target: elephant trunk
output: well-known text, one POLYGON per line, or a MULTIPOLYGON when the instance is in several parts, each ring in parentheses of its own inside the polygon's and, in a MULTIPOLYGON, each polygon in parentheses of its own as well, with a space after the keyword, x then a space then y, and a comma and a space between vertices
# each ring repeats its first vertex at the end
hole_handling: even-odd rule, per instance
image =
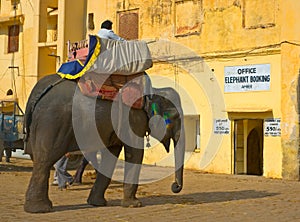
POLYGON ((171 188, 173 193, 178 193, 182 190, 183 184, 183 173, 184 165, 185 145, 185 134, 183 129, 181 129, 180 135, 176 136, 177 137, 173 139, 175 147, 174 151, 175 159, 175 182, 173 183, 171 188))
POLYGON ((175 181, 172 185, 171 188, 173 193, 178 193, 182 190, 183 184, 183 165, 180 169, 176 170, 175 175, 175 181))

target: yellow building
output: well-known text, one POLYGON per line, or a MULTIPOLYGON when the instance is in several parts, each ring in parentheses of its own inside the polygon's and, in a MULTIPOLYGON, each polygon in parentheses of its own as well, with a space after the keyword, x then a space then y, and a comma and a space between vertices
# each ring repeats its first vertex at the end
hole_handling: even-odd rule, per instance
POLYGON ((45 0, 41 1, 37 0, 32 1, 24 0, 0 0, 0 7, 0 79, 1 83, 0 90, 0 99, 7 98, 7 93, 10 88, 13 92, 13 96, 8 96, 19 100, 20 105, 24 108, 30 92, 37 80, 46 75, 56 72, 59 66, 63 63, 66 58, 66 49, 65 45, 68 40, 77 41, 85 38, 84 26, 85 22, 85 1, 71 1, 45 0), (76 24, 76 28, 70 25, 71 23, 76 24))
MULTIPOLYGON (((169 86, 174 87, 181 95, 184 112, 187 144, 186 149, 186 167, 216 173, 262 175, 268 177, 300 180, 299 119, 299 95, 298 91, 300 60, 300 21, 299 16, 300 2, 296 0, 163 0, 156 1, 150 0, 112 0, 108 1, 60 0, 27 1, 27 0, 12 1, 1 0, 0 9, 0 47, 4 49, 0 53, 0 97, 4 97, 8 89, 12 88, 23 107, 32 87, 39 78, 55 71, 67 57, 66 42, 84 39, 90 34, 96 34, 103 20, 108 19, 114 22, 113 29, 121 36, 128 39, 141 39, 147 41, 153 57, 154 65, 148 72, 155 87, 169 86), (10 30, 17 24, 19 28, 18 37, 19 47, 17 51, 11 50, 9 42, 15 40, 16 31, 10 30)), ((157 144, 146 151, 145 162, 153 164, 174 165, 166 157, 161 147, 157 144)))

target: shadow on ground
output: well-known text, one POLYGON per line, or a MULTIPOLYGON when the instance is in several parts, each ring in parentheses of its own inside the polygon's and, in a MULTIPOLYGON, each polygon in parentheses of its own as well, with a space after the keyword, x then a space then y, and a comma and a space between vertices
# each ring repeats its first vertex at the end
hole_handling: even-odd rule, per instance
MULTIPOLYGON (((255 199, 268 197, 277 195, 280 193, 271 193, 263 191, 247 190, 240 191, 208 192, 199 193, 195 193, 182 195, 171 195, 151 196, 140 198, 144 206, 162 205, 167 204, 171 204, 194 205, 208 203, 225 202, 241 200, 250 199, 255 199)), ((88 208, 92 208, 94 207, 86 204, 81 204, 77 205, 68 205, 54 206, 53 211, 63 211, 76 210, 88 208)), ((120 206, 121 200, 117 199, 115 200, 108 200, 108 207, 116 206, 120 206)))
POLYGON ((12 164, 6 163, 8 164, 1 164, 0 162, 0 172, 32 172, 33 167, 31 166, 20 166, 12 164))
POLYGON ((68 205, 54 206, 52 210, 52 212, 70 211, 83 209, 94 208, 93 206, 86 204, 80 204, 76 205, 68 205))
POLYGON ((188 194, 175 196, 176 195, 153 196, 145 197, 140 200, 146 205, 159 205, 168 203, 169 204, 177 204, 194 205, 206 203, 227 202, 232 201, 250 199, 255 199, 268 197, 277 195, 280 193, 270 193, 265 191, 247 190, 242 190, 240 191, 235 191, 213 192, 205 192, 188 194))

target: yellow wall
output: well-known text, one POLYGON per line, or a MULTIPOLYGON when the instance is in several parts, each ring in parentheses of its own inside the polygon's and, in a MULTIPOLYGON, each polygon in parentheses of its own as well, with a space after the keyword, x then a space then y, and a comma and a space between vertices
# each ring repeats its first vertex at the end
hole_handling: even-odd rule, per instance
MULTIPOLYGON (((226 110, 228 114, 228 118, 232 120, 237 119, 256 119, 277 118, 281 118, 281 105, 279 101, 281 101, 281 91, 279 90, 281 86, 281 77, 280 73, 281 65, 281 57, 278 53, 277 55, 263 56, 256 56, 240 58, 234 58, 229 61, 215 61, 208 64, 215 69, 215 73, 219 81, 223 92, 224 90, 224 83, 224 66, 239 66, 253 64, 271 64, 271 89, 268 91, 260 91, 240 93, 224 93, 224 97, 226 105, 226 110)), ((282 153, 280 137, 264 137, 263 151, 264 163, 264 175, 268 177, 274 177, 276 178, 281 177, 282 163, 282 153)), ((223 143, 218 154, 210 167, 220 167, 220 163, 223 162, 222 158, 227 155, 227 161, 229 161, 231 157, 231 138, 227 138, 230 136, 225 136, 223 143)), ((229 173, 230 171, 225 172, 229 173)))
MULTIPOLYGON (((207 75, 211 82, 203 78, 204 83, 198 85, 188 73, 173 65, 167 65, 155 62, 154 67, 148 71, 152 78, 157 75, 166 76, 172 80, 170 84, 180 92, 185 91, 192 97, 196 108, 196 114, 200 114, 201 140, 200 153, 193 153, 186 166, 211 172, 233 173, 232 156, 232 132, 228 135, 221 136, 215 144, 208 142, 212 136, 212 117, 227 118, 231 120, 247 118, 252 119, 281 118, 282 137, 263 137, 264 175, 268 177, 279 177, 297 178, 296 169, 300 169, 297 164, 298 140, 298 109, 297 92, 299 64, 299 46, 281 43, 287 40, 293 41, 299 39, 299 26, 297 22, 297 12, 300 8, 299 4, 294 1, 271 0, 261 1, 257 0, 219 1, 162 1, 158 3, 151 1, 115 1, 106 1, 105 6, 99 9, 95 1, 90 1, 88 8, 95 13, 95 18, 101 20, 110 19, 116 24, 118 12, 134 10, 138 10, 139 16, 139 39, 149 39, 154 40, 167 39, 177 43, 203 58, 206 70, 197 72, 207 75), (224 66, 232 66, 251 65, 254 64, 271 64, 271 81, 270 90, 266 91, 235 93, 224 93, 224 66), (217 154, 207 163, 201 167, 201 161, 206 149, 212 149, 212 145, 219 145, 217 154), (225 107, 218 106, 220 91, 225 101, 225 107), (283 171, 287 168, 288 173, 292 171, 292 175, 283 171), (204 85, 210 83, 210 88, 204 85), (217 89, 218 93, 212 93, 217 89), (288 152, 284 153, 287 147, 288 152)), ((175 49, 168 49, 169 56, 184 57, 183 53, 175 49)), ((156 48, 149 45, 155 59, 161 55, 156 48)), ((192 114, 187 102, 183 102, 184 109, 188 114, 192 114)), ((174 58, 170 63, 179 67, 183 64, 174 58)), ((161 86, 162 80, 154 80, 154 85, 161 86)), ((115 25, 114 30, 119 31, 115 25)))
POLYGON ((300 28, 299 14, 300 2, 291 0, 283 1, 281 0, 282 9, 281 18, 284 22, 281 28, 281 41, 284 41, 281 48, 282 50, 282 61, 281 65, 282 73, 282 82, 281 86, 282 96, 281 107, 282 113, 282 117, 284 124, 282 127, 282 141, 281 139, 283 154, 283 177, 293 179, 299 178, 299 105, 299 75, 300 59, 299 61, 300 49, 299 45, 300 39, 300 28), (292 44, 289 42, 296 43, 298 44, 292 44))
MULTIPOLYGON (((119 13, 135 11, 139 16, 139 39, 147 40, 153 57, 154 65, 148 72, 155 87, 172 86, 180 93, 187 121, 196 116, 200 116, 200 149, 193 153, 194 143, 187 143, 192 147, 187 147, 189 160, 185 166, 190 168, 219 173, 234 173, 233 154, 233 138, 234 130, 231 126, 230 134, 219 135, 213 134, 213 119, 230 119, 232 127, 234 120, 277 118, 281 118, 281 137, 263 137, 263 175, 269 177, 299 179, 299 118, 298 79, 300 63, 300 28, 299 20, 300 2, 296 0, 202 0, 165 1, 141 0, 109 0, 101 1, 95 0, 83 1, 62 0, 32 1, 32 5, 21 0, 21 7, 17 11, 25 17, 20 35, 20 50, 15 55, 15 62, 19 67, 20 75, 16 75, 17 95, 23 108, 31 88, 39 78, 55 71, 67 57, 66 42, 80 40, 98 32, 101 22, 107 19, 113 20, 113 30, 118 33, 118 19, 119 13), (231 66, 254 65, 257 64, 271 64, 271 81, 270 90, 228 93, 224 93, 224 67, 231 66), (88 13, 94 14, 94 30, 88 27, 88 13), (44 10, 50 7, 59 8, 50 18, 44 10), (57 32, 57 40, 49 37, 53 32, 57 32), (58 58, 48 56, 50 52, 58 58)), ((10 1, 1 1, 0 28, 0 42, 4 52, 0 52, 0 98, 4 97, 7 89, 11 87, 11 70, 7 70, 13 55, 5 53, 7 38, 7 16, 11 15, 10 1)), ((164 156, 162 147, 158 145, 151 150, 146 151, 145 161, 151 163, 164 156)), ((194 126, 193 122, 188 122, 187 126, 194 126)), ((187 134, 195 131, 187 128, 187 134)))

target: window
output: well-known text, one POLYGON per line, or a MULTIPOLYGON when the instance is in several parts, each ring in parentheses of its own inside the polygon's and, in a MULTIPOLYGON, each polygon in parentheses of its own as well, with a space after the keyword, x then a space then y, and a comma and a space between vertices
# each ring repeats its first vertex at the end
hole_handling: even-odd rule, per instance
POLYGON ((8 53, 12 52, 16 52, 19 51, 19 26, 17 25, 13 25, 8 27, 8 53))
POLYGON ((186 151, 188 152, 192 152, 200 149, 200 116, 198 115, 185 115, 184 118, 185 129, 186 143, 186 151))
POLYGON ((275 19, 276 5, 277 1, 273 0, 263 0, 265 1, 257 0, 244 0, 243 17, 243 27, 248 29, 265 28, 274 27, 275 25, 275 19), (257 10, 259 9, 264 9, 262 10, 257 10))
POLYGON ((139 22, 139 16, 137 11, 133 11, 129 12, 123 12, 119 13, 119 32, 118 34, 122 37, 128 40, 131 40, 138 39, 139 29, 138 30, 139 22), (131 28, 128 28, 129 27, 131 28))
POLYGON ((183 36, 195 34, 199 34, 201 30, 202 19, 201 15, 202 11, 202 1, 200 0, 176 0, 175 3, 175 35, 178 36, 183 36))
POLYGON ((94 30, 95 29, 94 20, 94 13, 89 13, 88 16, 88 29, 90 30, 94 30))
POLYGON ((9 32, 8 39, 8 53, 17 52, 19 49, 19 26, 17 25, 12 25, 14 26, 9 26, 9 29, 8 34, 9 32))

